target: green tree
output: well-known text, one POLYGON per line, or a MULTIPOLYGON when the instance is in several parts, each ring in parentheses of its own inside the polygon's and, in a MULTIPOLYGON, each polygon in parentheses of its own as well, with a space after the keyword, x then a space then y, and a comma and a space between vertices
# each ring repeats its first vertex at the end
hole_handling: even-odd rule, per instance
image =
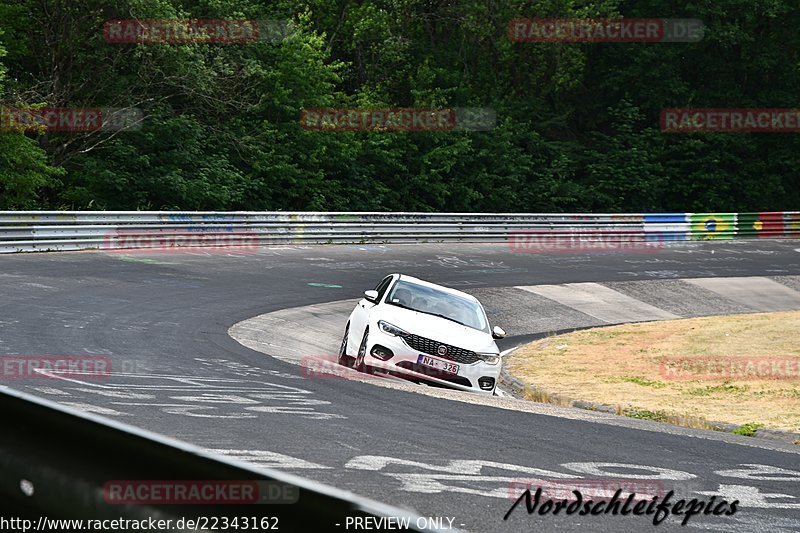
MULTIPOLYGON (((25 136, 23 132, 17 131, 7 112, 0 105, 0 209, 26 209, 39 207, 41 203, 39 196, 41 188, 55 184, 54 177, 63 173, 58 169, 49 166, 47 154, 36 145, 35 141, 25 136)), ((2 102, 7 70, 0 61, 0 102, 2 102)), ((0 27, 0 59, 8 53, 2 44, 3 31, 0 27)))
POLYGON ((140 129, 117 132, 6 132, 0 144, 2 206, 143 209, 419 210, 424 211, 681 211, 793 209, 800 203, 800 137, 788 134, 666 134, 659 130, 659 112, 668 107, 795 107, 800 85, 800 13, 790 0, 728 0, 680 5, 653 0, 462 0, 453 3, 424 0, 278 0, 272 3, 252 0, 15 0, 0 5, 8 77, 0 78, 1 101, 8 105, 139 108, 145 114, 140 129), (699 18, 706 23, 705 37, 698 43, 525 43, 512 41, 507 34, 510 19, 529 17, 652 17, 699 18), (498 121, 491 131, 378 133, 304 131, 298 122, 302 110, 315 107, 473 107, 494 109, 498 121), (219 19, 292 20, 292 30, 281 40, 222 45, 194 43, 111 44, 102 37, 105 20, 130 19, 219 19))

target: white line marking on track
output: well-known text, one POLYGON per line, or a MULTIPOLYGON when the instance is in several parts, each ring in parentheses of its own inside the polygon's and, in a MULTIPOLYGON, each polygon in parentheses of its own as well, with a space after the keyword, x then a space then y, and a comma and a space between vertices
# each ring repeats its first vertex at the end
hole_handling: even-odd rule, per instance
POLYGON ((44 394, 64 396, 69 396, 69 393, 56 388, 48 387, 32 387, 30 388, 44 394))
POLYGON ((60 404, 74 408, 82 411, 94 413, 109 416, 127 416, 127 414, 110 408, 97 406, 85 403, 77 402, 59 402, 60 404))
POLYGON ((331 469, 329 467, 301 459, 270 451, 258 450, 226 449, 209 449, 210 452, 220 454, 264 467, 273 468, 321 469, 331 469))
POLYGON ((741 485, 732 485, 720 484, 718 491, 698 491, 698 494, 710 496, 720 496, 730 501, 739 500, 742 508, 761 508, 784 509, 800 509, 800 503, 788 502, 775 502, 769 500, 784 499, 797 500, 794 496, 782 493, 763 493, 756 487, 741 485))

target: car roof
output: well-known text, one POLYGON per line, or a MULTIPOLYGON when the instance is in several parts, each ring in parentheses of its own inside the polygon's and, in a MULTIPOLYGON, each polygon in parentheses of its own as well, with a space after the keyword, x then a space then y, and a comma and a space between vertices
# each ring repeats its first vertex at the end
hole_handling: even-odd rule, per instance
POLYGON ((419 285, 440 290, 444 292, 459 296, 465 299, 478 303, 480 302, 473 296, 464 292, 420 279, 412 276, 401 274, 395 274, 400 280, 419 285))

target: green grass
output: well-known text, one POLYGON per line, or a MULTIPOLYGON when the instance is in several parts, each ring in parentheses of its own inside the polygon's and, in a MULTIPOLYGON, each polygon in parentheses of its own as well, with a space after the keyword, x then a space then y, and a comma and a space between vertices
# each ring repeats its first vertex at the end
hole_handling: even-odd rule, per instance
POLYGON ((645 378, 633 376, 613 376, 615 377, 604 378, 601 382, 610 384, 621 383, 633 383, 641 386, 659 389, 667 386, 667 384, 663 382, 655 380, 650 380, 645 378))
POLYGON ((629 330, 589 330, 585 333, 592 336, 609 337, 616 337, 624 335, 638 335, 645 334, 647 331, 629 330))
POLYGON ((771 396, 775 397, 792 398, 800 398, 800 389, 773 389, 769 390, 755 391, 751 394, 755 397, 771 396))
POLYGON ((649 380, 644 378, 638 377, 623 377, 619 380, 622 382, 627 382, 636 384, 642 386, 646 387, 650 387, 658 389, 662 388, 666 386, 666 384, 660 381, 653 380, 649 380))
POLYGON ((678 415, 662 411, 652 411, 633 407, 623 411, 619 409, 618 413, 628 417, 637 419, 668 423, 684 427, 706 429, 711 429, 712 427, 705 418, 685 415, 678 415))
POLYGON ((660 422, 670 422, 673 417, 670 417, 667 413, 659 411, 651 411, 644 409, 631 409, 622 413, 626 416, 633 418, 645 420, 650 420, 660 422))
POLYGON ((750 388, 746 386, 739 386, 728 384, 721 384, 723 385, 712 386, 708 386, 696 389, 689 390, 688 394, 695 396, 708 396, 717 393, 733 393, 735 394, 747 392, 750 388))
POLYGON ((763 424, 753 423, 749 423, 743 425, 736 429, 731 431, 731 433, 750 437, 754 436, 758 428, 763 427, 763 424))

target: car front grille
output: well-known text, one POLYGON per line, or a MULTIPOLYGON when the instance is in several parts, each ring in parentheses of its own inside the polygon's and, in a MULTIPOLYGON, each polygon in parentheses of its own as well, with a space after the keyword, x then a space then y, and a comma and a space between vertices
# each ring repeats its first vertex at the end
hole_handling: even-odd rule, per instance
POLYGON ((483 359, 475 352, 447 344, 440 343, 440 342, 413 334, 410 334, 403 337, 405 341, 411 348, 424 353, 463 364, 472 364, 483 359), (442 354, 438 351, 440 346, 446 347, 446 353, 442 354))

